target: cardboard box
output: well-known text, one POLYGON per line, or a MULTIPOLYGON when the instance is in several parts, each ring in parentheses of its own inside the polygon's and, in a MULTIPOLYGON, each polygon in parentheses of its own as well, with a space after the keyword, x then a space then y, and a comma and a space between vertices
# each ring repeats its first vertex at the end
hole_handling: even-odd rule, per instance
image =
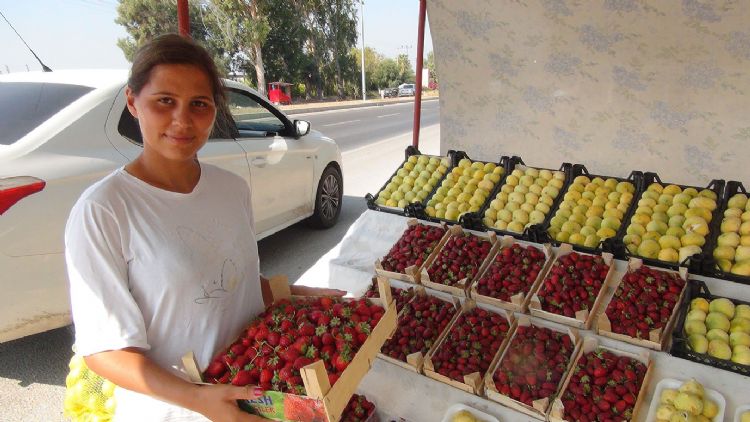
MULTIPOLYGON (((460 314, 461 304, 457 298, 451 297, 450 299, 444 298, 437 294, 429 294, 424 287, 419 286, 415 288, 415 297, 411 299, 414 300, 418 297, 433 296, 444 301, 452 304, 457 311, 445 328, 438 336, 433 344, 425 354, 418 352, 413 353, 406 356, 406 362, 391 357, 386 355, 382 352, 378 354, 378 358, 408 370, 418 373, 422 372, 424 357, 428 355, 441 341, 460 314)), ((398 315, 399 321, 406 309, 402 309, 398 315)), ((397 324, 396 329, 399 328, 397 324)))
MULTIPOLYGON (((652 363, 649 352, 644 350, 637 354, 627 352, 599 345, 596 337, 589 337, 584 340, 583 344, 574 360, 573 364, 571 368, 575 368, 579 360, 587 353, 601 347, 613 353, 618 356, 627 356, 638 360, 646 365, 647 369, 634 405, 631 421, 635 421, 639 420, 638 415, 642 410, 643 404, 647 395, 648 387, 652 373, 652 363)), ((569 422, 565 418, 563 401, 559 398, 563 396, 569 384, 573 374, 572 369, 565 378, 564 383, 559 395, 553 402, 547 419, 552 422, 569 422)))
MULTIPOLYGON (((614 269, 613 254, 604 252, 601 255, 609 269, 595 300, 591 308, 578 311, 573 318, 543 310, 538 293, 545 284, 546 278, 536 285, 528 305, 530 313, 535 316, 578 328, 587 330, 591 328, 596 316, 600 311, 609 285, 613 277, 614 269)), ((554 267, 555 263, 560 258, 575 252, 581 255, 585 255, 594 256, 594 255, 574 251, 572 245, 568 244, 562 244, 559 249, 554 261, 550 266, 548 270, 554 267)))
MULTIPOLYGON (((532 321, 529 317, 523 315, 517 318, 516 328, 513 332, 500 357, 490 369, 487 373, 484 379, 485 385, 485 393, 488 399, 492 400, 525 414, 544 421, 551 405, 552 397, 543 398, 533 401, 532 406, 527 405, 501 393, 497 390, 494 380, 494 375, 498 367, 502 361, 507 355, 518 330, 518 327, 531 326, 544 327, 558 332, 562 332, 558 328, 543 320, 536 320, 532 321)), ((581 340, 579 332, 574 328, 567 328, 567 334, 571 339, 574 346, 570 359, 562 376, 557 385, 557 392, 562 391, 563 384, 573 366, 576 357, 581 347, 581 340)))
POLYGON ((421 278, 421 284, 432 289, 442 291, 460 297, 468 297, 468 291, 472 283, 476 277, 482 274, 488 264, 490 256, 493 256, 498 244, 497 237, 495 233, 491 231, 487 232, 485 236, 475 233, 470 234, 481 238, 490 242, 492 246, 484 260, 480 263, 475 277, 471 278, 467 277, 460 280, 453 286, 443 284, 431 281, 427 271, 441 254, 451 236, 461 235, 465 232, 461 226, 455 225, 450 227, 443 242, 441 242, 440 248, 436 251, 437 253, 431 256, 422 268, 421 278))
MULTIPOLYGON (((623 334, 615 333, 611 331, 611 323, 606 313, 606 309, 609 304, 603 308, 598 318, 597 329, 598 334, 603 336, 630 343, 643 347, 655 350, 666 350, 668 346, 668 341, 674 325, 677 319, 679 306, 686 291, 688 286, 687 277, 687 268, 681 266, 678 272, 661 268, 648 266, 650 268, 660 271, 679 274, 682 279, 686 281, 680 294, 672 310, 671 315, 664 327, 652 330, 649 334, 649 339, 639 339, 623 334)), ((631 258, 628 263, 628 273, 635 271, 643 265, 643 261, 638 258, 631 258)), ((618 282, 613 284, 612 287, 616 292, 623 280, 621 278, 618 282)))
MULTIPOLYGON (((380 299, 372 299, 374 303, 382 302, 386 311, 365 342, 357 352, 334 386, 330 385, 323 361, 319 360, 301 369, 301 374, 307 396, 272 391, 268 391, 259 399, 239 401, 240 407, 266 418, 280 421, 299 422, 335 422, 339 420, 349 400, 356 390, 359 383, 369 370, 380 349, 396 328, 397 314, 391 294, 389 282, 384 278, 379 278, 380 299)), ((270 280, 274 302, 292 297, 286 277, 275 277, 270 280)), ((202 377, 191 351, 183 357, 183 362, 191 381, 202 383, 202 377)))
POLYGON ((530 302, 532 293, 545 277, 551 265, 553 258, 551 246, 547 244, 536 246, 529 243, 519 241, 511 236, 503 236, 494 252, 488 257, 487 264, 482 273, 475 277, 477 281, 472 284, 470 290, 470 297, 477 302, 486 304, 516 312, 525 312, 530 302), (517 242, 525 248, 532 247, 537 247, 543 251, 546 257, 544 265, 526 294, 520 292, 510 297, 510 302, 479 294, 477 290, 478 281, 482 279, 487 274, 494 263, 497 255, 504 249, 510 247, 517 242))
MULTIPOLYGON (((460 382, 436 372, 433 365, 432 358, 446 341, 448 341, 449 334, 457 323, 458 318, 455 318, 447 329, 445 334, 435 346, 424 360, 424 374, 429 377, 447 384, 466 392, 481 396, 484 390, 484 384, 483 379, 486 374, 475 372, 464 376, 464 382, 460 382)), ((502 316, 508 323, 509 327, 500 346, 494 353, 487 371, 489 372, 495 365, 500 356, 507 345, 511 335, 515 328, 516 321, 513 313, 510 313, 505 310, 490 309, 487 305, 478 304, 470 299, 468 299, 462 303, 462 309, 459 315, 464 314, 478 307, 487 311, 502 316)))
MULTIPOLYGON (((434 255, 437 253, 447 240, 448 234, 446 229, 446 232, 442 238, 437 242, 433 250, 420 266, 413 265, 406 268, 404 273, 383 270, 381 259, 377 259, 375 263, 375 271, 377 275, 392 279, 398 280, 415 284, 419 284, 420 282, 421 271, 434 255)), ((444 223, 435 223, 417 220, 416 218, 411 218, 407 220, 407 228, 419 224, 429 226, 446 227, 444 223)))

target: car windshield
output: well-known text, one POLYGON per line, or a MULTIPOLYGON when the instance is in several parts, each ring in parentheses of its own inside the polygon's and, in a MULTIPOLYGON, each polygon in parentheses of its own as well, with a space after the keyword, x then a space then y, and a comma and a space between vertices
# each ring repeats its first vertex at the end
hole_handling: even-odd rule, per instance
POLYGON ((0 82, 0 145, 11 145, 58 112, 94 88, 76 85, 33 82, 0 82))

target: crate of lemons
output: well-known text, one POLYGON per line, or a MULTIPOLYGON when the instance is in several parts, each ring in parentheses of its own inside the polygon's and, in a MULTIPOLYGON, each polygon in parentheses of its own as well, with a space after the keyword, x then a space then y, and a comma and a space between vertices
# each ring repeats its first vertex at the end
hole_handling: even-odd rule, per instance
POLYGON ((67 419, 74 422, 103 422, 110 421, 113 417, 116 404, 114 396, 115 384, 99 376, 87 367, 82 356, 75 354, 69 364, 70 371, 66 378, 66 390, 64 402, 64 414, 67 419))
POLYGON ((691 301, 683 329, 688 338, 688 347, 694 352, 711 356, 718 359, 727 360, 743 365, 750 365, 750 305, 744 304, 735 305, 732 301, 726 298, 717 298, 710 301, 699 296, 691 301))
POLYGON ((566 177, 565 172, 534 168, 518 165, 507 177, 504 184, 486 209, 483 220, 485 227, 516 233, 522 233, 527 226, 542 223, 553 206, 555 200, 564 186, 566 177))
POLYGON ((424 201, 447 171, 450 165, 450 159, 446 157, 437 157, 422 155, 411 155, 391 178, 384 188, 378 194, 375 203, 381 206, 397 208, 403 208, 412 203, 424 201))
POLYGON ((712 254, 723 272, 743 276, 750 276, 750 202, 747 195, 743 193, 738 193, 729 198, 723 217, 720 228, 721 233, 717 240, 717 245, 712 254))
POLYGON ((717 194, 709 189, 698 190, 691 187, 683 188, 676 185, 664 185, 652 182, 642 194, 622 240, 632 255, 674 263, 680 263, 692 255, 701 253, 706 241, 714 211, 717 207, 717 194))
POLYGON ((456 221, 465 213, 479 211, 497 184, 502 178, 505 171, 503 167, 493 163, 474 161, 464 157, 445 177, 433 196, 429 200, 425 209, 426 214, 431 217, 445 220, 456 221))
POLYGON ((618 231, 634 197, 635 187, 630 181, 621 181, 613 178, 591 177, 583 175, 576 177, 567 190, 555 214, 550 221, 549 235, 558 242, 567 243, 593 248, 597 248, 601 240, 616 236, 618 231))

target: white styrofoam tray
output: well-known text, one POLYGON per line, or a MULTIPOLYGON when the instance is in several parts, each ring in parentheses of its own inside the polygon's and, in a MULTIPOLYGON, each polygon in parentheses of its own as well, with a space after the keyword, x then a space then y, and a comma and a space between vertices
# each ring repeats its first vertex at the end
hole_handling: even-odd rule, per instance
POLYGON ((455 404, 448 408, 441 422, 451 422, 453 416, 457 413, 462 410, 466 410, 473 414, 479 421, 484 422, 500 422, 498 418, 483 412, 471 407, 459 403, 455 404))
MULTIPOLYGON (((663 378, 656 386, 646 419, 646 421, 656 421, 656 412, 660 402, 661 392, 665 389, 678 389, 686 380, 679 380, 668 378, 663 378)), ((718 414, 713 418, 712 422, 719 422, 724 421, 724 416, 726 405, 725 398, 720 393, 715 390, 704 387, 704 397, 707 397, 715 402, 719 409, 718 414)))
POLYGON ((746 412, 750 412, 750 404, 744 404, 746 405, 738 406, 736 409, 734 417, 734 422, 740 422, 740 418, 742 413, 746 412))

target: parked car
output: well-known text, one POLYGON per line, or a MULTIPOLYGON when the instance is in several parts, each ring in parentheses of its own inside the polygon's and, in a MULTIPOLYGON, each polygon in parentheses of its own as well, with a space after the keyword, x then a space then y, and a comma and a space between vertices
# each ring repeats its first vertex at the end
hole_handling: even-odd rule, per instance
MULTIPOLYGON (((0 75, 0 283, 3 293, 0 297, 0 343, 66 325, 70 322, 68 287, 63 254, 63 232, 70 209, 85 188, 135 158, 142 149, 142 139, 137 123, 126 108, 124 91, 127 71, 63 71, 0 75)), ((251 186, 256 229, 259 240, 301 220, 306 220, 320 227, 329 227, 335 224, 340 213, 343 190, 340 150, 333 140, 311 129, 309 122, 289 119, 254 90, 237 82, 225 80, 229 108, 218 114, 214 132, 199 154, 200 159, 238 174, 251 186)))
POLYGON ((398 91, 398 95, 399 97, 406 96, 414 96, 416 92, 415 89, 415 85, 413 84, 402 84, 401 86, 400 84, 398 91))
POLYGON ((399 92, 399 88, 385 88, 383 94, 384 92, 384 98, 394 98, 398 96, 399 92))

